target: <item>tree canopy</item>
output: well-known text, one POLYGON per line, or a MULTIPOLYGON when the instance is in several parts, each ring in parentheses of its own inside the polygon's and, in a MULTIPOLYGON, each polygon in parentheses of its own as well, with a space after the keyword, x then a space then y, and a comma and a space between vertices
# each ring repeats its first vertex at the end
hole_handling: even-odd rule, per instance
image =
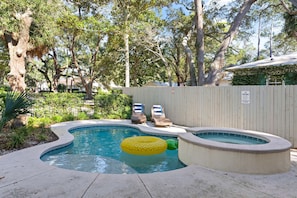
POLYGON ((177 1, 107 1, 93 0, 89 1, 81 0, 17 0, 13 1, 3 0, 0 4, 0 35, 2 39, 0 43, 0 53, 1 81, 5 82, 5 75, 12 90, 22 91, 26 89, 26 84, 35 87, 38 81, 46 81, 52 91, 57 91, 60 77, 72 78, 77 75, 79 82, 91 98, 94 83, 98 82, 108 87, 111 82, 121 86, 143 86, 151 81, 174 82, 180 85, 202 85, 215 79, 215 75, 221 72, 226 67, 269 56, 273 53, 278 55, 292 52, 296 50, 296 5, 294 0, 288 1, 262 0, 228 1, 227 5, 218 1, 191 1, 187 0, 177 1))

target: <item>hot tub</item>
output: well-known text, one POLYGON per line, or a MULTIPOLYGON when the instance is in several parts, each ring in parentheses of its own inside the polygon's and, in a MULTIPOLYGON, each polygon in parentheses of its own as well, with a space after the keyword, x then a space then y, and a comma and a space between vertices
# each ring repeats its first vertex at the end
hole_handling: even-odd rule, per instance
POLYGON ((273 135, 261 132, 228 128, 214 128, 196 127, 196 128, 187 129, 188 133, 179 135, 179 148, 178 152, 179 158, 184 164, 189 165, 194 164, 213 169, 224 171, 251 174, 271 174, 285 172, 290 170, 290 153, 291 143, 283 138, 273 135))

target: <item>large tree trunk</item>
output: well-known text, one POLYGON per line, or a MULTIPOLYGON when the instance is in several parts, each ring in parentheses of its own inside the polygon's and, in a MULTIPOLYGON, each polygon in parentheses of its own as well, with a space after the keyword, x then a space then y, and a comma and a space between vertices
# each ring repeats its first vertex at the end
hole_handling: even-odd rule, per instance
POLYGON ((189 42, 193 29, 194 28, 192 28, 183 39, 182 44, 183 45, 186 56, 186 62, 189 67, 190 75, 190 82, 191 86, 197 86, 196 73, 194 65, 194 63, 192 55, 192 51, 188 45, 188 40, 189 42))
POLYGON ((237 33, 241 22, 246 14, 250 9, 253 3, 254 3, 258 0, 245 0, 245 1, 236 17, 235 18, 228 32, 225 36, 222 42, 220 47, 215 56, 214 60, 212 64, 205 83, 208 84, 214 84, 218 85, 219 80, 222 76, 220 71, 224 65, 226 51, 229 46, 237 33))
POLYGON ((50 57, 51 55, 52 57, 54 62, 55 75, 54 73, 53 77, 53 90, 50 90, 56 92, 58 91, 59 78, 60 80, 62 70, 61 69, 58 63, 57 56, 55 49, 51 50, 53 51, 53 54, 52 55, 50 53, 50 57))
POLYGON ((10 86, 13 91, 17 91, 21 92, 25 91, 26 86, 25 81, 26 67, 25 69, 27 51, 29 47, 29 37, 30 39, 29 33, 30 27, 32 23, 32 16, 31 18, 32 13, 29 9, 26 12, 22 14, 18 14, 17 17, 20 21, 20 31, 18 34, 7 32, 5 34, 5 40, 6 40, 9 52, 10 59, 9 63, 10 71, 7 76, 8 81, 10 86))
POLYGON ((86 76, 84 76, 82 71, 80 67, 79 66, 78 60, 75 51, 75 41, 76 37, 74 36, 73 35, 72 42, 70 50, 72 55, 72 63, 78 71, 78 74, 80 78, 81 82, 84 87, 86 91, 86 99, 91 100, 89 99, 93 99, 92 92, 93 81, 94 81, 91 76, 90 79, 86 79, 86 76))
POLYGON ((196 51, 197 55, 196 56, 197 60, 198 76, 198 86, 202 86, 204 83, 204 40, 203 21, 203 13, 202 0, 195 0, 196 20, 196 29, 197 33, 196 40, 196 51))
POLYGON ((42 70, 44 69, 38 68, 36 65, 37 70, 45 77, 47 84, 48 86, 49 84, 49 90, 52 91, 52 81, 51 81, 49 76, 48 73, 48 68, 47 61, 42 59, 41 60, 43 63, 45 67, 44 68, 46 69, 42 70))
POLYGON ((124 38, 125 48, 124 52, 125 50, 125 87, 130 87, 130 65, 129 61, 130 63, 129 56, 129 35, 126 33, 124 33, 124 38))
POLYGON ((177 85, 180 86, 184 85, 184 84, 186 80, 184 79, 186 79, 183 75, 180 70, 180 56, 181 56, 180 52, 180 48, 175 44, 176 54, 176 56, 177 57, 173 56, 174 62, 173 61, 174 71, 177 78, 177 85))
POLYGON ((129 21, 128 21, 130 16, 129 9, 128 5, 127 7, 124 11, 124 34, 123 36, 125 48, 124 47, 125 55, 125 87, 130 87, 130 65, 129 48, 129 21))

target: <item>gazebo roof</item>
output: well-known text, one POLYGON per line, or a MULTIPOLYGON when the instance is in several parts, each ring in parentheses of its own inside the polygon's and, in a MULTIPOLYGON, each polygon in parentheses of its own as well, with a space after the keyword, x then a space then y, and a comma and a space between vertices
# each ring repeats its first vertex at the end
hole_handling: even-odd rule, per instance
POLYGON ((287 55, 278 56, 261 60, 240 65, 227 68, 225 69, 228 71, 234 71, 252 69, 257 69, 270 67, 289 66, 297 65, 297 52, 287 55))

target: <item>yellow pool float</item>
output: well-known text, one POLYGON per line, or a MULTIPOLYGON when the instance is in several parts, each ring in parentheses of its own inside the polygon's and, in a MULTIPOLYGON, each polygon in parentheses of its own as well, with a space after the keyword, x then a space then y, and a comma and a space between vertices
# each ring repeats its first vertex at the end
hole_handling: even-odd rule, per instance
POLYGON ((163 153, 167 148, 167 144, 166 141, 160 138, 152 136, 134 136, 136 137, 131 137, 124 139, 121 143, 121 149, 125 152, 130 154, 139 155, 151 155, 163 153))

